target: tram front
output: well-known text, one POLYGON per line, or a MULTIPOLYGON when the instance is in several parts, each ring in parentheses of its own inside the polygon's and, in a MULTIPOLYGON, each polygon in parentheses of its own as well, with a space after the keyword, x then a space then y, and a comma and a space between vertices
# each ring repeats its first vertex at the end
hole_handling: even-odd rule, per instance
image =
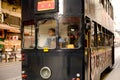
POLYGON ((81 0, 34 0, 31 1, 27 0, 22 0, 23 11, 22 16, 23 17, 22 24, 23 37, 22 54, 22 76, 23 80, 84 80, 85 75, 84 54, 84 26, 83 28, 84 22, 84 8, 83 1, 81 0), (27 5, 28 6, 28 10, 24 9, 27 5), (30 12, 32 15, 29 14, 28 15, 26 14, 30 12), (32 1, 35 2, 33 6, 32 1))

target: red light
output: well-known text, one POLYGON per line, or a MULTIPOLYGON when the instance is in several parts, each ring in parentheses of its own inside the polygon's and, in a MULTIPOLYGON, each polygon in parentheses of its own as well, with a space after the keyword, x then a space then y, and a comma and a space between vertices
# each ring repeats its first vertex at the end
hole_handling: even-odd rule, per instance
POLYGON ((22 54, 22 61, 25 61, 25 54, 22 54))
POLYGON ((22 61, 25 61, 25 58, 22 57, 22 61))
POLYGON ((27 78, 27 75, 26 74, 22 74, 22 78, 25 79, 27 78))
POLYGON ((22 57, 25 57, 25 54, 22 54, 22 57))

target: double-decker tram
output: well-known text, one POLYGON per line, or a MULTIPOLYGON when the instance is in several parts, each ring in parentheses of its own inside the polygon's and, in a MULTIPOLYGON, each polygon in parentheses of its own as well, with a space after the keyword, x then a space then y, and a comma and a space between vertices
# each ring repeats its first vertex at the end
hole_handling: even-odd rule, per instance
POLYGON ((22 79, 25 80, 100 80, 101 73, 106 69, 112 67, 114 63, 114 33, 113 35, 114 30, 113 23, 114 25, 113 18, 113 8, 110 0, 22 0, 22 24, 21 28, 22 36, 22 79))

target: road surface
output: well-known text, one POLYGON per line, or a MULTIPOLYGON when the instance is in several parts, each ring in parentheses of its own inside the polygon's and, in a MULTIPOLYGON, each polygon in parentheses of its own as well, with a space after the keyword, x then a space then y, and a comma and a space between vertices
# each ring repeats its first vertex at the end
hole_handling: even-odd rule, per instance
POLYGON ((21 76, 21 62, 12 62, 10 63, 0 63, 0 80, 22 80, 19 78, 21 78, 20 74, 21 76))

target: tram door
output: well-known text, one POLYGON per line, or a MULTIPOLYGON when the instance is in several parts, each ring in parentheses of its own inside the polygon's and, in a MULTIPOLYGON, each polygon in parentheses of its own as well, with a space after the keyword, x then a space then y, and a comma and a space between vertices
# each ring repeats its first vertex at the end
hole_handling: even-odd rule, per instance
POLYGON ((91 29, 90 22, 90 21, 87 17, 85 25, 85 63, 86 63, 85 67, 86 65, 85 70, 85 80, 90 80, 90 74, 91 70, 90 66, 91 60, 90 62, 91 58, 90 60, 91 53, 90 42, 90 37, 91 31, 90 27, 91 29))

